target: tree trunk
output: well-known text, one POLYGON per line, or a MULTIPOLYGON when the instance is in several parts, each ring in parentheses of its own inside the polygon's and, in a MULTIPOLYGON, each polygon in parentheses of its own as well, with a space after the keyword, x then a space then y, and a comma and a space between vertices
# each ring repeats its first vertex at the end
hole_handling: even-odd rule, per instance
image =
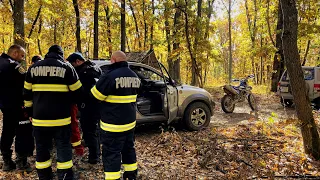
POLYGON ((229 68, 228 79, 229 81, 227 82, 231 83, 232 77, 232 62, 233 64, 232 55, 232 39, 231 24, 231 2, 232 4, 231 0, 229 0, 228 18, 228 24, 229 28, 228 26, 229 33, 228 31, 229 43, 229 63, 228 70, 229 68))
POLYGON ((200 72, 199 67, 197 64, 197 58, 198 42, 201 34, 200 30, 201 32, 200 24, 201 26, 202 8, 202 0, 198 0, 197 3, 197 16, 195 32, 195 37, 193 46, 193 50, 192 67, 192 80, 191 84, 195 86, 198 86, 202 87, 202 80, 200 72))
POLYGON ((42 6, 41 4, 37 12, 37 14, 34 21, 33 22, 31 29, 28 36, 28 39, 30 39, 32 35, 34 29, 39 18, 41 12, 42 6))
MULTIPOLYGON (((260 59, 260 80, 259 84, 261 85, 263 80, 263 54, 261 54, 260 59)), ((260 44, 261 50, 263 47, 263 41, 262 34, 260 34, 260 44)), ((263 26, 262 29, 263 31, 263 26)))
POLYGON ((126 38, 126 33, 125 18, 125 0, 121 0, 121 51, 125 52, 126 38))
POLYGON ((178 50, 179 52, 180 44, 180 39, 181 35, 180 32, 182 27, 180 17, 181 19, 181 11, 180 9, 176 7, 175 10, 176 11, 174 17, 174 29, 173 38, 174 36, 173 45, 173 49, 174 55, 173 60, 174 58, 173 71, 173 79, 178 82, 181 82, 180 69, 180 53, 177 53, 178 50))
POLYGON ((169 69, 169 73, 174 79, 173 75, 174 77, 174 68, 173 70, 174 64, 172 58, 171 45, 171 41, 170 26, 168 18, 169 15, 167 14, 169 13, 166 5, 168 4, 165 4, 164 16, 165 20, 165 29, 167 45, 167 55, 168 53, 167 60, 169 69))
POLYGON ((110 18, 111 16, 109 7, 107 7, 109 6, 105 7, 106 18, 107 22, 107 32, 109 52, 109 57, 111 57, 112 53, 112 41, 111 37, 112 39, 111 28, 111 22, 110 18))
POLYGON ((95 0, 94 11, 94 50, 93 57, 94 59, 98 59, 99 57, 99 34, 98 30, 99 24, 99 0, 95 0))
POLYGON ((14 44, 17 44, 23 47, 25 47, 25 40, 24 23, 24 0, 14 0, 14 1, 13 5, 11 2, 11 4, 13 8, 13 12, 14 28, 14 44))
POLYGON ((54 40, 53 38, 54 44, 57 44, 57 22, 58 21, 54 20, 54 40))
POLYGON ((305 65, 307 58, 310 47, 311 41, 312 40, 308 40, 307 43, 307 45, 305 53, 303 60, 302 66, 306 66, 305 65))
POLYGON ((280 0, 281 2, 283 17, 283 22, 282 43, 284 58, 286 66, 288 70, 288 74, 290 77, 290 82, 295 103, 296 107, 297 116, 301 123, 301 129, 303 140, 304 145, 305 153, 312 156, 318 161, 320 158, 320 141, 318 132, 317 127, 314 120, 310 103, 306 90, 305 82, 303 76, 303 72, 300 63, 300 57, 298 51, 297 43, 298 27, 298 12, 296 8, 296 4, 295 0, 280 0))
POLYGON ((143 7, 142 11, 143 15, 144 27, 144 50, 146 48, 148 35, 148 28, 145 15, 146 6, 145 5, 145 0, 143 0, 143 7))
POLYGON ((276 92, 277 90, 277 85, 279 81, 284 70, 284 61, 283 54, 281 37, 281 33, 283 26, 283 16, 281 8, 281 3, 279 3, 278 8, 278 19, 276 33, 276 45, 277 51, 274 56, 273 69, 271 84, 271 90, 272 92, 276 92))
MULTIPOLYGON (((248 29, 250 34, 251 42, 251 47, 253 51, 255 47, 256 34, 256 30, 257 12, 258 11, 257 6, 257 1, 255 0, 253 1, 254 5, 254 16, 252 21, 250 13, 247 0, 245 0, 246 15, 248 24, 248 29)), ((252 52, 251 59, 252 73, 254 74, 256 78, 255 77, 256 82, 254 83, 257 83, 258 77, 257 79, 258 72, 256 72, 255 62, 255 58, 252 52)))
POLYGON ((132 1, 130 0, 129 1, 129 6, 132 13, 133 19, 134 19, 135 27, 137 38, 133 38, 135 39, 135 45, 137 40, 138 41, 139 49, 141 49, 141 45, 142 47, 140 40, 140 35, 137 19, 132 5, 132 1))
POLYGON ((78 0, 73 0, 73 4, 76 16, 76 38, 77 44, 76 48, 78 52, 82 52, 81 49, 81 38, 80 34, 81 32, 80 27, 81 29, 80 24, 80 15, 78 3, 78 0))
POLYGON ((40 19, 38 33, 37 41, 38 45, 38 50, 40 55, 42 56, 41 46, 41 42, 40 38, 41 40, 40 36, 41 38, 41 33, 43 21, 42 17, 41 15, 40 19))
POLYGON ((268 31, 269 37, 274 47, 276 47, 276 45, 273 38, 271 33, 270 20, 269 16, 270 4, 270 0, 267 0, 267 13, 266 11, 267 14, 266 19, 268 31))
POLYGON ((154 26, 154 21, 155 9, 154 0, 150 1, 152 2, 152 12, 153 16, 152 14, 152 20, 150 30, 150 49, 153 49, 153 40, 154 26))

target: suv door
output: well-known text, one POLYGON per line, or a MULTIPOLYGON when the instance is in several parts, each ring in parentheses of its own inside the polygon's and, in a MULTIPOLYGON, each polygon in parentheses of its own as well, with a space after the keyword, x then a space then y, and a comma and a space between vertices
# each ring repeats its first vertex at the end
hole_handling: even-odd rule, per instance
MULTIPOLYGON (((168 72, 164 66, 160 63, 162 74, 163 74, 163 78, 165 82, 167 87, 166 90, 166 98, 164 99, 167 99, 167 110, 168 110, 165 114, 168 120, 168 124, 172 122, 177 116, 178 112, 178 91, 173 81, 169 75, 168 72)), ((166 102, 163 103, 166 104, 166 102)))

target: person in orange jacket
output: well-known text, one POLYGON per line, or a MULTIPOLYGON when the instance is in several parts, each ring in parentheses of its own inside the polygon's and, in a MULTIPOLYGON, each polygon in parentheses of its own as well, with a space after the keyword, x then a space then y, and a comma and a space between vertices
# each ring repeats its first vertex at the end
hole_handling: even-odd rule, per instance
POLYGON ((78 109, 76 104, 73 104, 71 108, 71 126, 72 130, 71 141, 72 147, 74 148, 75 152, 78 156, 83 156, 84 154, 84 148, 81 142, 81 133, 79 129, 79 122, 77 118, 77 115, 78 109))

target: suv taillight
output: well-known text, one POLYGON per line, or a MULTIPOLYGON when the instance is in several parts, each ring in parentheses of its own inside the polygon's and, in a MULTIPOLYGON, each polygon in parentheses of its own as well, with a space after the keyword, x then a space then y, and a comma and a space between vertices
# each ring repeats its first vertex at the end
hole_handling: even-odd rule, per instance
POLYGON ((320 84, 314 84, 314 90, 316 91, 320 91, 320 84))

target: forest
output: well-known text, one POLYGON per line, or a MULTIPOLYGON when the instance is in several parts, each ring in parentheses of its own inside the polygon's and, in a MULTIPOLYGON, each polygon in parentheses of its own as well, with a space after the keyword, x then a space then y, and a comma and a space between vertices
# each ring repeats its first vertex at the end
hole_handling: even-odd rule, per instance
MULTIPOLYGON (((12 43, 17 42, 25 46, 27 50, 27 62, 29 63, 32 56, 38 54, 44 56, 51 44, 59 44, 64 48, 66 56, 75 51, 82 52, 88 59, 107 59, 112 51, 117 50, 124 46, 126 52, 148 51, 150 48, 155 50, 157 58, 168 67, 171 75, 175 80, 202 87, 227 82, 230 72, 232 78, 241 77, 251 74, 255 75, 255 84, 262 84, 267 85, 274 91, 280 75, 283 71, 284 65, 281 53, 281 42, 280 31, 282 27, 281 13, 278 0, 157 0, 146 0, 138 1, 128 0, 121 6, 121 1, 103 0, 70 0, 66 1, 40 0, 0 0, 0 40, 1 38, 0 49, 4 52, 12 43), (121 46, 121 32, 125 33, 123 46, 121 46), (120 28, 122 15, 124 28, 120 28)), ((319 41, 315 38, 319 33, 319 3, 315 0, 298 0, 299 24, 298 45, 301 64, 315 67, 319 60, 319 41)))

